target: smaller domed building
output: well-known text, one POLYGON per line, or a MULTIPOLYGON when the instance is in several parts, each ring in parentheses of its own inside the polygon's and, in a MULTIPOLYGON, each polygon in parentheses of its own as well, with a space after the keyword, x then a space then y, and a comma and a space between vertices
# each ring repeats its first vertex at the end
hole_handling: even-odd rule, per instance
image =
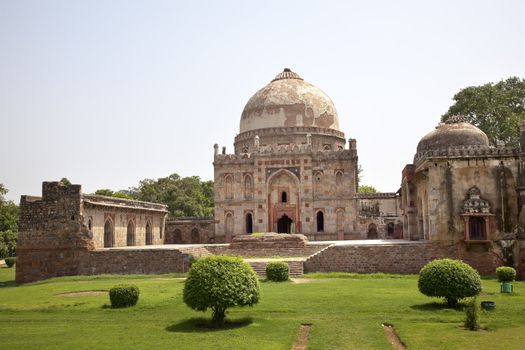
POLYGON ((517 183, 519 168, 519 156, 517 148, 491 147, 485 133, 459 116, 453 116, 426 135, 419 142, 413 164, 406 165, 402 174, 401 202, 405 233, 407 238, 415 240, 446 241, 464 241, 466 249, 482 249, 493 241, 515 230, 518 216, 517 183))

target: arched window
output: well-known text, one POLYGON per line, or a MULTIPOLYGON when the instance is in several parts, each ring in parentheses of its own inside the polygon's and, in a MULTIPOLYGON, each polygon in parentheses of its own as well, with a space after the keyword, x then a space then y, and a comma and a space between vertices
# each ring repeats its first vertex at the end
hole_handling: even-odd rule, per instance
POLYGON ((285 191, 284 190, 281 194, 281 201, 282 203, 286 203, 287 201, 287 192, 285 191))
POLYGON ((324 232, 324 214, 322 211, 318 211, 316 216, 317 226, 317 232, 324 232))
POLYGON ((180 229, 175 229, 173 239, 175 244, 179 244, 183 243, 182 240, 182 233, 180 229))
POLYGON ((252 213, 247 213, 246 216, 246 233, 249 234, 253 233, 253 220, 252 213))
POLYGON ((148 220, 146 224, 146 245, 151 245, 153 244, 153 240, 152 225, 150 221, 148 220))
POLYGON ((368 231, 367 236, 368 239, 377 239, 378 237, 377 229, 377 225, 373 223, 370 223, 368 227, 368 231))
POLYGON ((390 238, 394 233, 395 229, 395 224, 393 222, 389 222, 391 223, 388 223, 387 228, 387 234, 390 238))
POLYGON ((190 243, 200 243, 200 237, 199 230, 197 228, 193 228, 191 232, 191 238, 192 242, 190 243))
POLYGON ((485 227, 485 222, 484 218, 480 217, 470 217, 469 222, 469 236, 470 240, 485 240, 486 238, 485 227))
POLYGON ((132 220, 131 219, 128 223, 127 228, 127 246, 134 246, 135 244, 135 226, 132 220))
POLYGON ((244 179, 244 197, 247 199, 251 199, 253 195, 253 180, 251 175, 246 175, 244 179))
POLYGON ((92 220, 91 216, 88 220, 88 228, 91 232, 92 228, 92 220))
POLYGON ((231 213, 227 213, 225 219, 225 233, 230 235, 233 234, 233 214, 231 213))
POLYGON ((341 171, 337 171, 336 174, 335 179, 336 177, 336 186, 338 186, 338 187, 343 185, 343 172, 341 171))
POLYGON ((104 247, 113 247, 114 243, 114 231, 113 224, 111 220, 112 219, 107 218, 104 225, 104 247))
POLYGON ((231 175, 229 175, 225 177, 225 198, 228 199, 233 199, 233 180, 231 175))

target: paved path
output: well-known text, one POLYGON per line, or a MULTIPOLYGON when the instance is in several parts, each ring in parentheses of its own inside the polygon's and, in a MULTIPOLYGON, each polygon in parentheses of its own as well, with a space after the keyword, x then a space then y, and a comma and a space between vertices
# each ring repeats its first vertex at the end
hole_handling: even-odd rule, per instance
MULTIPOLYGON (((396 239, 389 240, 377 239, 372 240, 355 240, 333 241, 309 241, 307 245, 347 245, 390 245, 413 244, 424 244, 428 241, 415 241, 396 239)), ((192 247, 221 246, 229 247, 229 244, 167 244, 163 245, 157 245, 135 246, 128 246, 108 248, 97 248, 97 250, 140 250, 144 249, 148 250, 150 249, 169 250, 192 247)))

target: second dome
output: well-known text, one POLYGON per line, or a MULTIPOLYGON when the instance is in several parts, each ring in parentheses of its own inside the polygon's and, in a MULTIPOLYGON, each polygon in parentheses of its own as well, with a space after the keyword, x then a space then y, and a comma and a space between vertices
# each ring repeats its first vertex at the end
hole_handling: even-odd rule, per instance
POLYGON ((339 130, 339 123, 336 109, 330 98, 320 89, 305 81, 297 74, 286 68, 267 85, 253 95, 247 103, 242 113, 240 124, 240 133, 258 129, 288 127, 315 127, 339 130))

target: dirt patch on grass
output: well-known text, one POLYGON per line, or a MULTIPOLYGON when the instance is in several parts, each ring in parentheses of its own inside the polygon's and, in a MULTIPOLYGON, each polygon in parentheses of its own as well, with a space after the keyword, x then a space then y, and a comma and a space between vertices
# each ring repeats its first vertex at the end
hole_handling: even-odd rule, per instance
POLYGON ((293 283, 298 284, 305 284, 314 282, 314 280, 313 279, 303 278, 292 278, 290 279, 293 283))
POLYGON ((59 296, 66 297, 82 297, 93 296, 108 295, 108 291, 98 290, 94 290, 92 291, 87 291, 71 292, 58 294, 59 296))
POLYGON ((400 339, 397 334, 393 325, 388 323, 385 323, 381 326, 383 326, 385 334, 389 342, 395 350, 406 350, 406 347, 400 339))
POLYGON ((292 348, 292 350, 307 350, 308 346, 308 340, 310 332, 312 325, 310 324, 301 324, 300 326, 292 348))

